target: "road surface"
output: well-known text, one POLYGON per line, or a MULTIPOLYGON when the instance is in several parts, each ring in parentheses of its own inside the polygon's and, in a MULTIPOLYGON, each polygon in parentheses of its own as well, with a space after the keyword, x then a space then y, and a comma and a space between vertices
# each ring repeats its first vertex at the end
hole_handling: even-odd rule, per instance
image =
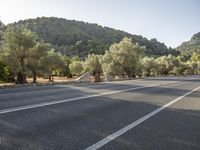
POLYGON ((99 84, 67 85, 59 85, 55 86, 5 89, 0 89, 0 150, 92 150, 96 149, 109 150, 167 150, 171 149, 178 150, 200 150, 200 80, 198 76, 192 77, 174 77, 152 78, 144 80, 133 80, 103 83, 99 84))

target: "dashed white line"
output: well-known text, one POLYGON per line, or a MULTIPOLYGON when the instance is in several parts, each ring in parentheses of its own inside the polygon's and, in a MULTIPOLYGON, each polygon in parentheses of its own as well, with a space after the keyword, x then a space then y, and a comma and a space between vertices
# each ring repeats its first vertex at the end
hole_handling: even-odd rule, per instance
POLYGON ((146 120, 152 117, 166 108, 175 103, 181 99, 187 96, 197 90, 200 89, 200 87, 198 87, 194 89, 175 99, 166 104, 159 108, 146 115, 139 119, 124 127, 110 135, 94 144, 85 149, 86 150, 94 150, 98 149, 102 147, 113 140, 130 130, 132 129, 146 120))

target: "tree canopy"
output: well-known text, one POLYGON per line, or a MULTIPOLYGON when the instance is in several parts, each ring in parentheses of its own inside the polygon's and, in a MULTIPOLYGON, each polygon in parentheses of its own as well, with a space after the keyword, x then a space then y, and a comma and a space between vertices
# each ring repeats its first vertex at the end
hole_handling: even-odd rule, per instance
POLYGON ((134 76, 138 74, 139 70, 140 59, 142 58, 143 54, 143 52, 145 48, 138 45, 139 44, 134 44, 132 43, 132 39, 130 38, 124 37, 121 42, 113 44, 105 54, 102 59, 103 68, 104 72, 108 73, 108 74, 124 76, 125 75, 134 77, 132 76, 134 76))

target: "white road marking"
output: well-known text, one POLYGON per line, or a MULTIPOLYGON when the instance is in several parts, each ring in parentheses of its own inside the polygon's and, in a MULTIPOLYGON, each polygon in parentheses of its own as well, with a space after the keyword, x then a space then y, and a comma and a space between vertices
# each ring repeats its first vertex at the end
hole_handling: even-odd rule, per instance
MULTIPOLYGON (((117 81, 113 82, 106 82, 95 84, 90 84, 82 86, 70 86, 70 89, 76 89, 74 90, 78 89, 78 90, 90 88, 91 89, 95 87, 101 87, 101 85, 107 85, 104 83, 111 83, 114 85, 111 86, 117 86, 115 85, 114 84, 118 83, 116 82, 121 82, 123 81, 117 81)), ((132 81, 135 81, 135 82, 133 82, 131 82, 135 84, 131 84, 129 80, 129 82, 127 80, 122 83, 126 83, 127 87, 128 86, 134 85, 135 86, 143 86, 144 84, 146 85, 150 85, 156 82, 154 80, 153 82, 151 81, 152 82, 148 81, 148 82, 146 81, 142 81, 141 83, 141 79, 139 83, 138 81, 137 84, 134 83, 137 81, 134 80, 132 81), (128 85, 127 82, 129 83, 128 85)), ((180 82, 178 81, 169 81, 167 82, 167 81, 163 83, 162 81, 162 84, 166 84, 180 82)), ((56 87, 60 87, 65 88, 63 87, 69 88, 69 86, 67 85, 55 85, 56 87)), ((98 90, 100 90, 99 88, 98 90)))
MULTIPOLYGON (((76 87, 76 85, 54 85, 54 87, 60 87, 56 89, 49 89, 45 90, 47 89, 42 90, 28 91, 24 92, 20 92, 4 93, 0 93, 0 96, 4 96, 15 95, 20 96, 22 94, 38 93, 46 92, 55 91, 62 90, 59 88, 67 88, 76 87)), ((96 86, 103 85, 109 83, 114 83, 112 84, 116 83, 125 82, 131 82, 129 81, 136 83, 134 82, 138 82, 142 80, 143 79, 139 79, 135 80, 130 80, 116 81, 108 82, 94 83, 95 84, 88 83, 89 86, 96 86)), ((85 86, 84 84, 83 88, 85 86)))
MULTIPOLYGON (((53 91, 66 90, 61 88, 72 88, 79 87, 79 86, 69 85, 54 85, 54 87, 58 87, 60 88, 52 89, 48 89, 40 90, 30 91, 20 92, 4 93, 0 93, 0 96, 5 96, 14 95, 19 96, 23 94, 38 93, 48 92, 53 91)), ((139 79, 137 80, 129 80, 119 81, 107 82, 103 82, 100 84, 101 83, 95 84, 89 84, 88 83, 89 87, 98 86, 104 85, 108 83, 110 83, 114 84, 120 82, 126 82, 124 83, 129 82, 131 81, 132 83, 139 82, 143 79, 139 79)), ((153 82, 147 81, 144 80, 144 82, 148 83, 152 83, 153 82)), ((82 87, 88 87, 87 85, 85 86, 81 86, 82 87)))
MULTIPOLYGON (((56 89, 48 89, 40 90, 30 91, 20 92, 4 93, 0 93, 0 96, 5 96, 14 95, 19 96, 23 94, 38 93, 48 92, 55 91, 66 90, 64 89, 60 89, 63 88, 69 88, 73 89, 74 88, 75 90, 76 86, 78 90, 78 86, 70 85, 54 85, 54 87, 60 87, 56 89)), ((121 82, 123 81, 115 81, 113 82, 102 82, 101 84, 97 83, 99 84, 91 84, 93 85, 87 84, 92 87, 92 86, 96 86, 103 85, 107 83, 114 83, 121 82)), ((138 80, 128 80, 131 81, 140 81, 138 80)), ((85 86, 80 86, 83 87, 88 87, 87 85, 85 86)), ((123 82, 128 82, 129 81, 125 81, 123 82)))
POLYGON ((41 107, 52 105, 63 103, 67 102, 80 100, 90 98, 97 97, 105 95, 113 94, 123 92, 134 90, 142 89, 156 86, 165 85, 180 82, 178 81, 170 81, 170 82, 159 84, 146 85, 146 86, 130 88, 122 90, 111 91, 109 92, 95 94, 84 96, 67 99, 65 99, 49 102, 45 102, 36 104, 32 104, 28 105, 15 107, 11 108, 5 109, 0 110, 0 114, 4 114, 8 113, 13 112, 24 110, 36 108, 41 107))
POLYGON ((85 149, 86 150, 94 150, 98 149, 102 147, 113 140, 130 130, 132 129, 143 122, 152 117, 166 108, 180 100, 185 97, 197 90, 200 89, 200 87, 198 87, 194 89, 175 99, 166 104, 159 108, 146 115, 139 119, 124 127, 103 139, 92 145, 85 149))
POLYGON ((35 108, 46 106, 58 104, 67 102, 80 100, 90 98, 106 95, 118 93, 123 92, 134 90, 142 89, 156 86, 162 85, 164 84, 152 84, 154 85, 149 85, 141 87, 136 87, 122 90, 118 90, 109 92, 94 94, 85 96, 78 97, 67 99, 59 100, 51 102, 45 102, 37 104, 33 104, 29 105, 16 107, 0 110, 0 114, 4 114, 8 113, 13 112, 24 110, 35 108))

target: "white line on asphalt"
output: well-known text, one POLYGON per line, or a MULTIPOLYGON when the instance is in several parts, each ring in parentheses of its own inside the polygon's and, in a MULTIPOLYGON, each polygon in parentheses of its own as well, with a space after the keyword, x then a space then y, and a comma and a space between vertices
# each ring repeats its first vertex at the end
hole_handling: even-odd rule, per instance
POLYGON ((103 139, 92 145, 85 149, 86 150, 94 150, 98 149, 102 147, 113 140, 130 130, 132 129, 146 120, 152 117, 166 108, 175 103, 181 99, 187 96, 197 90, 200 89, 200 87, 198 87, 194 89, 175 99, 166 104, 159 108, 146 115, 139 119, 124 127, 103 139))
MULTIPOLYGON (((1 96, 18 95, 16 96, 20 95, 19 96, 22 94, 38 93, 48 92, 52 91, 56 91, 65 90, 64 88, 69 88, 78 87, 80 87, 79 86, 69 85, 54 85, 54 87, 58 87, 60 88, 52 89, 47 89, 41 90, 29 91, 21 92, 5 93, 0 93, 0 97, 1 96)), ((121 81, 105 82, 100 83, 102 84, 97 83, 99 84, 87 84, 90 86, 89 87, 98 86, 100 85, 104 85, 108 83, 110 83, 114 84, 120 82, 130 82, 130 81, 135 83, 136 82, 143 80, 141 79, 137 80, 127 80, 121 81)), ((85 86, 80 86, 81 87, 88 87, 89 86, 85 86)), ((169 81, 172 83, 173 83, 178 81, 171 82, 173 81, 169 81)), ((148 82, 146 83, 151 83, 153 82, 148 82)), ((147 82, 145 80, 144 79, 144 82, 147 82)))
POLYGON ((111 91, 109 92, 95 94, 84 96, 67 99, 64 99, 50 102, 46 102, 35 104, 28 105, 15 107, 11 108, 5 109, 0 110, 0 114, 4 114, 8 113, 13 112, 24 110, 36 108, 41 107, 52 105, 68 102, 73 101, 81 100, 83 99, 96 97, 106 95, 118 93, 123 92, 134 90, 142 89, 156 86, 165 85, 180 82, 178 81, 171 82, 170 80, 170 82, 159 84, 146 85, 146 86, 130 88, 122 90, 111 91))
POLYGON ((51 102, 46 102, 37 104, 33 104, 29 105, 16 107, 0 110, 0 114, 3 114, 13 112, 24 110, 35 108, 46 106, 58 104, 72 101, 81 100, 83 99, 96 97, 106 95, 118 93, 128 91, 142 89, 146 88, 151 87, 162 85, 163 84, 152 84, 154 85, 149 85, 141 87, 137 87, 121 90, 114 91, 103 93, 95 94, 84 96, 78 97, 67 99, 59 100, 51 102))
MULTIPOLYGON (((75 89, 82 90, 80 89, 90 88, 90 89, 94 87, 99 87, 99 85, 102 85, 106 83, 112 83, 113 85, 111 86, 117 86, 113 84, 116 84, 114 83, 120 82, 122 81, 116 81, 114 82, 107 82, 103 83, 99 84, 101 83, 97 84, 90 84, 82 86, 72 86, 69 88, 73 89, 77 90, 75 89)), ((155 83, 155 81, 153 82, 148 82, 144 81, 144 82, 139 82, 138 84, 134 84, 134 86, 143 86, 145 82, 145 86, 146 85, 152 85, 150 84, 155 83)), ((68 88, 70 86, 66 85, 55 85, 56 87, 60 87, 64 88, 64 87, 68 88)), ((169 82, 165 82, 161 84, 166 84, 180 82, 178 81, 169 81, 171 82, 167 81, 169 82)), ((133 84, 130 84, 130 81, 129 84, 125 84, 128 86, 130 86, 133 84)), ((128 81, 126 81, 122 83, 127 83, 128 81)))
MULTIPOLYGON (((42 90, 36 91, 38 90, 34 91, 19 92, 7 93, 0 93, 0 96, 4 96, 15 95, 27 94, 34 93, 39 93, 46 92, 55 91, 66 90, 63 88, 68 88, 75 87, 77 86, 69 85, 54 85, 54 87, 61 87, 58 89, 52 89, 42 90)), ((94 86, 101 85, 109 83, 116 83, 121 82, 123 81, 116 81, 112 82, 104 82, 100 84, 96 84, 90 85, 91 87, 94 86)), ((130 81, 133 82, 141 81, 141 79, 137 80, 128 80, 122 82, 130 82, 130 81)), ((178 81, 173 81, 175 82, 170 82, 173 83, 178 81)), ((147 83, 149 83, 148 81, 147 83)), ((150 83, 152 83, 151 81, 150 83)), ((145 80, 144 81, 145 83, 145 80)))
MULTIPOLYGON (((54 87, 58 87, 60 88, 53 89, 48 89, 40 90, 30 91, 20 92, 4 93, 0 93, 0 96, 4 96, 15 95, 27 94, 34 93, 40 93, 53 91, 66 90, 64 89, 60 89, 62 88, 66 88, 77 87, 79 86, 74 85, 76 86, 72 85, 54 85, 54 87)), ((104 85, 108 83, 112 83, 115 84, 113 83, 124 82, 128 82, 132 81, 132 82, 134 81, 134 83, 142 80, 140 79, 136 80, 130 80, 119 81, 107 82, 103 82, 100 84, 101 83, 95 84, 87 84, 92 87, 93 86, 95 86, 104 85)), ((86 86, 82 86, 80 87, 84 87, 86 86)))

